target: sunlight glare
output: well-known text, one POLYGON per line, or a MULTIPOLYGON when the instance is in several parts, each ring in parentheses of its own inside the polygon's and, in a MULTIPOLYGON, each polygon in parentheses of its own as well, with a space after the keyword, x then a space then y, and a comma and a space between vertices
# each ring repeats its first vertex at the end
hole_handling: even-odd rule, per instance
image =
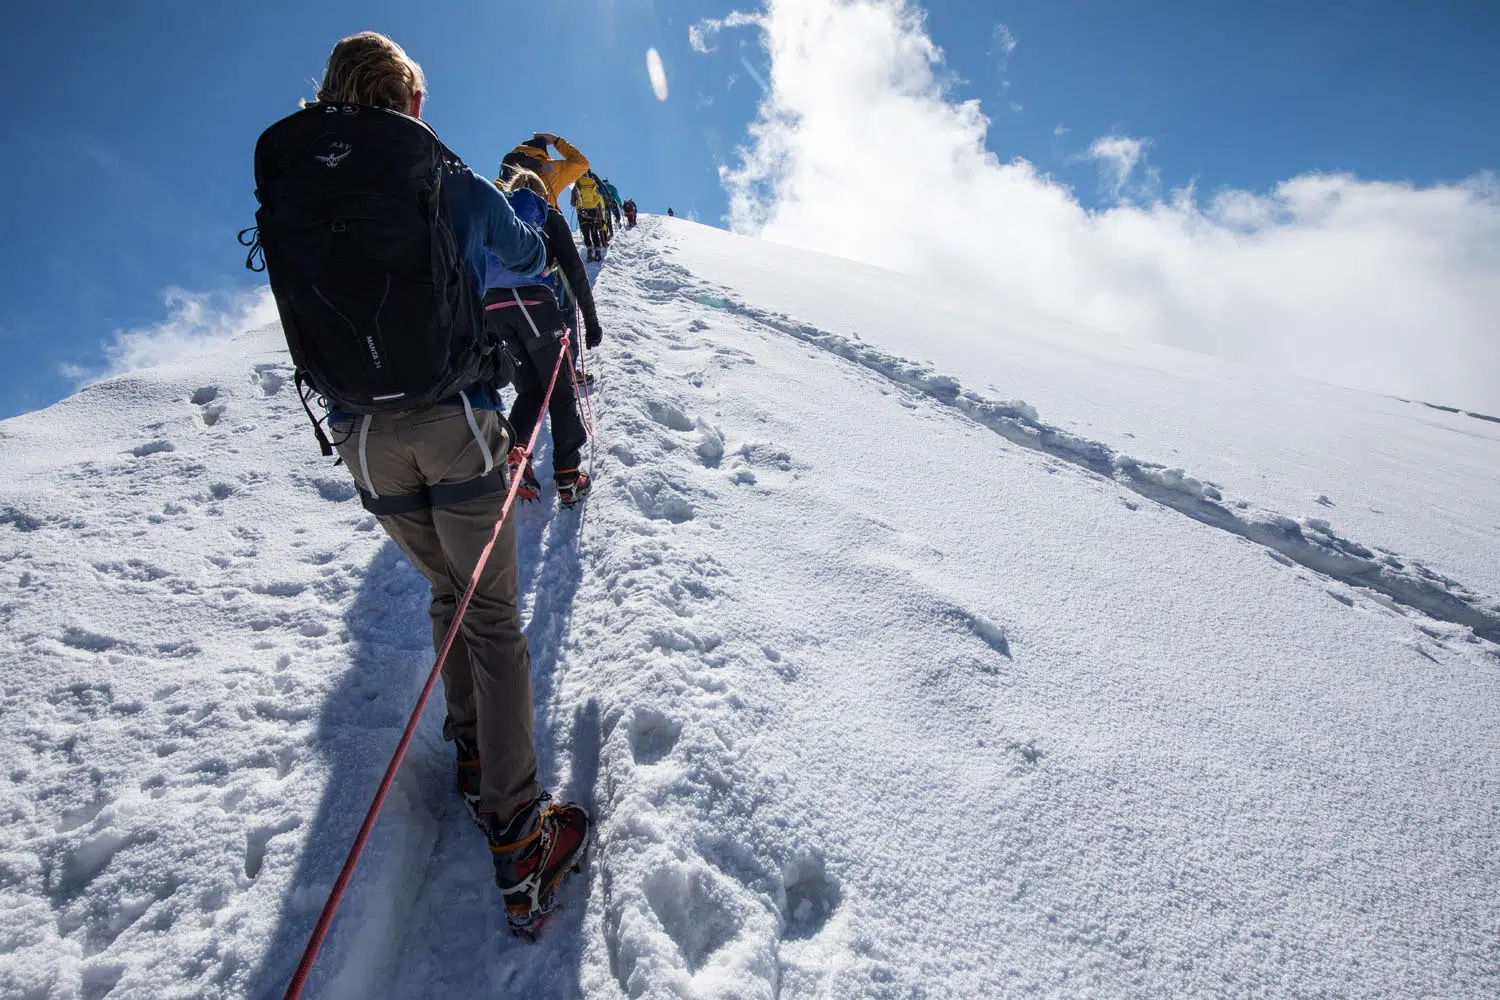
POLYGON ((647 69, 653 91, 658 100, 665 102, 668 97, 668 84, 666 74, 662 60, 657 50, 653 47, 648 49, 646 56, 647 69))

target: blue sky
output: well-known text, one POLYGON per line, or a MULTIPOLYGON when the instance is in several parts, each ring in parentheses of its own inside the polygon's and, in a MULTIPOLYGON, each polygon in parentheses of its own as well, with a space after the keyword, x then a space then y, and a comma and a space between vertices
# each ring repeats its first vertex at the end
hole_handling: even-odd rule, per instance
MULTIPOLYGON (((733 160, 757 109, 769 67, 755 29, 725 30, 707 55, 689 46, 689 26, 734 10, 734 4, 585 0, 565 5, 476 3, 62 3, 12 11, 0 48, 11 106, 0 180, 6 226, 0 246, 0 417, 44 406, 75 387, 65 368, 99 370, 114 330, 149 327, 166 317, 165 289, 218 292, 252 287, 233 234, 253 220, 251 152, 259 131, 311 93, 332 42, 365 27, 390 33, 425 67, 431 93, 426 115, 453 149, 487 173, 514 143, 539 128, 568 136, 644 211, 676 210, 718 225, 728 209, 717 166, 733 160), (671 88, 667 102, 656 101, 645 74, 645 51, 661 51, 671 88)), ((1020 156, 1072 187, 1085 208, 1108 199, 1096 165, 1084 155, 1093 139, 1113 134, 1149 137, 1148 161, 1166 187, 1268 189, 1283 179, 1313 171, 1349 171, 1369 180, 1451 181, 1500 167, 1500 71, 1500 6, 1482 3, 1164 3, 1128 6, 1107 0, 987 1, 927 5, 927 31, 946 54, 953 98, 977 98, 992 121, 986 142, 1002 160, 1020 156)))

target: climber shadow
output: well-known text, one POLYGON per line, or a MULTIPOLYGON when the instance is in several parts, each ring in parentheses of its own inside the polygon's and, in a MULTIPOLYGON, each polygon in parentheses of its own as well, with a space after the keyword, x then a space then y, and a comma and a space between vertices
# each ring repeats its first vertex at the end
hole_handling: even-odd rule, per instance
MULTIPOLYGON (((282 996, 375 791, 431 663, 428 585, 391 541, 385 541, 369 565, 343 622, 349 664, 319 708, 317 729, 308 746, 322 760, 327 774, 324 795, 302 841, 303 847, 296 869, 282 890, 281 903, 264 958, 252 974, 246 995, 256 999, 282 996)), ((443 711, 440 704, 425 712, 392 798, 403 802, 407 817, 432 809, 435 798, 443 711)), ((392 890, 389 878, 370 879, 423 832, 392 829, 402 821, 388 808, 380 820, 347 892, 342 912, 370 912, 371 892, 392 890)), ((370 933, 351 935, 336 917, 307 986, 306 996, 349 995, 359 949, 370 941, 370 933)))
MULTIPOLYGON (((433 981, 432 971, 440 969, 442 992, 449 996, 492 995, 498 986, 506 995, 582 996, 580 976, 585 944, 582 924, 590 889, 589 874, 571 879, 559 895, 562 904, 535 945, 509 937, 494 881, 490 854, 451 788, 451 752, 440 762, 441 776, 432 783, 442 800, 437 808, 440 833, 429 862, 421 899, 413 909, 409 946, 420 940, 412 955, 402 955, 385 994, 392 997, 414 995, 433 981)), ((518 568, 522 584, 521 603, 530 656, 539 783, 562 799, 580 801, 594 811, 601 739, 598 709, 592 699, 579 710, 568 710, 565 692, 572 614, 582 582, 577 519, 579 511, 557 510, 544 487, 543 503, 529 505, 517 515, 518 568)), ((539 439, 538 460, 547 461, 551 434, 544 430, 539 439)))
MULTIPOLYGON (((428 865, 422 899, 413 911, 413 955, 403 957, 385 995, 396 997, 439 986, 445 996, 508 995, 581 996, 579 973, 585 947, 582 926, 591 880, 588 874, 571 879, 560 892, 561 907, 534 945, 509 937, 494 881, 489 853, 456 796, 448 795, 439 817, 442 830, 428 865)), ((570 620, 581 581, 575 513, 533 503, 517 517, 523 612, 530 651, 539 782, 559 796, 594 807, 600 741, 598 711, 591 701, 577 711, 564 707, 570 620)))
MULTIPOLYGON (((575 878, 562 890, 562 907, 536 947, 509 939, 482 840, 452 788, 452 750, 441 738, 443 708, 440 688, 426 709, 391 796, 352 880, 304 992, 307 997, 396 996, 431 968, 443 969, 444 989, 454 996, 501 982, 547 995, 576 996, 584 948, 582 921, 590 888, 589 876, 575 878)), ((311 744, 328 769, 324 795, 303 839, 303 853, 285 887, 265 957, 250 977, 248 997, 279 998, 287 986, 432 661, 427 583, 388 540, 368 566, 344 623, 350 648, 348 667, 320 708, 318 729, 311 744)), ((582 802, 595 812, 601 736, 597 704, 592 699, 576 711, 559 708, 571 614, 582 579, 575 511, 535 511, 517 521, 517 542, 531 659, 539 780, 564 798, 582 802)))

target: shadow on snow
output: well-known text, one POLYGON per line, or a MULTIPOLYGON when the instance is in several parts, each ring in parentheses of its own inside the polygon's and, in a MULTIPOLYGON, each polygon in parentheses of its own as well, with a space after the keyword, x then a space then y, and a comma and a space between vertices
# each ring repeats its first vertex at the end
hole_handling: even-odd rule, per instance
MULTIPOLYGON (((456 996, 538 985, 547 996, 578 996, 584 936, 580 932, 590 876, 574 879, 562 892, 563 907, 534 946, 509 937, 485 845, 453 789, 452 748, 440 736, 444 711, 440 689, 435 691, 303 994, 308 997, 401 996, 408 979, 456 996)), ((262 962, 252 975, 247 995, 257 1000, 282 996, 426 676, 433 657, 427 613, 429 586, 389 540, 372 560, 345 620, 350 664, 322 705, 315 744, 327 767, 326 792, 307 833, 262 962)), ((583 574, 578 547, 580 511, 555 511, 533 505, 517 512, 523 611, 531 654, 540 781, 560 797, 579 800, 596 813, 594 787, 599 765, 600 725, 595 701, 570 714, 556 706, 573 604, 583 574)), ((538 447, 537 466, 547 468, 545 451, 538 447)))

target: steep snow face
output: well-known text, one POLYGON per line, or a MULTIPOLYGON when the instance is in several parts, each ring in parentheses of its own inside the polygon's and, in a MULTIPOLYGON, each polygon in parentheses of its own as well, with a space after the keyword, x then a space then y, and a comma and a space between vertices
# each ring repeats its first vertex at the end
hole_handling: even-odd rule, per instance
POLYGON ((1002 300, 990 300, 883 270, 674 221, 669 239, 672 259, 706 285, 734 289, 728 298, 759 310, 787 314, 839 338, 855 338, 989 398, 1025 400, 1050 425, 1129 457, 1177 468, 1223 492, 1231 503, 1240 500, 1296 518, 1321 518, 1362 543, 1422 557, 1469 586, 1500 593, 1500 437, 1500 415, 1466 413, 1444 405, 1446 400, 1406 401, 1313 382, 1269 367, 1258 369, 1199 354, 1136 342, 1030 313, 1002 300))
MULTIPOLYGON (((321 959, 309 996, 709 997, 1492 995, 1500 989, 1496 774, 1500 663, 1495 636, 1496 434, 1486 422, 1162 353, 1142 360, 1105 341, 954 302, 940 290, 898 288, 871 270, 645 216, 602 267, 596 495, 574 513, 535 505, 517 514, 543 781, 595 809, 600 825, 593 857, 536 946, 506 937, 486 850, 454 793, 440 705, 431 707, 321 959), (1383 437, 1350 452, 1339 433, 1369 419, 1383 437), (1310 424, 1285 442, 1269 426, 1299 411, 1310 424), (1354 496, 1385 513, 1346 518, 1354 496), (1263 408, 1224 387, 1253 385, 1263 408)), ((274 327, 182 365, 116 379, 0 427, 12 478, 0 487, 0 762, 0 994, 37 997, 279 996, 429 663, 425 586, 359 507, 347 474, 316 456, 274 327)))

